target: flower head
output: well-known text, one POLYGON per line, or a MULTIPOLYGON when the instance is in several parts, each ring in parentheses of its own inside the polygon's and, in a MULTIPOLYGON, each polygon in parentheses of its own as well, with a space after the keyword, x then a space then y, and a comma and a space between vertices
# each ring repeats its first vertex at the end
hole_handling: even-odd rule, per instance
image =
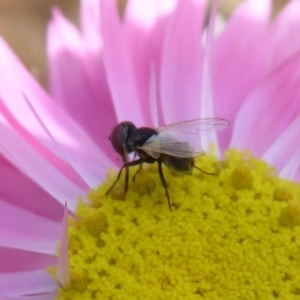
MULTIPOLYGON (((111 297, 116 299, 129 298, 133 295, 138 299, 172 299, 177 298, 196 299, 200 297, 204 299, 245 299, 286 297, 292 300, 297 297, 300 278, 298 274, 299 254, 299 200, 300 186, 291 182, 284 182, 278 178, 274 169, 247 153, 230 150, 225 155, 226 166, 215 176, 208 176, 196 170, 193 176, 175 176, 166 172, 166 176, 172 197, 172 212, 169 212, 163 191, 159 184, 157 171, 155 165, 138 175, 128 194, 126 201, 119 198, 116 192, 112 198, 106 198, 107 183, 100 188, 90 193, 91 207, 80 203, 77 211, 81 220, 71 221, 70 232, 70 263, 71 281, 70 286, 60 290, 58 299, 70 299, 111 297), (279 187, 288 189, 293 200, 289 201, 278 195, 275 200, 274 195, 279 187)), ((215 158, 207 155, 197 161, 197 165, 215 170, 218 166, 215 158)))
MULTIPOLYGON (((99 255, 87 259, 89 265, 95 260, 100 263, 94 266, 103 283, 118 296, 126 283, 129 291, 145 292, 145 282, 159 283, 166 298, 173 294, 182 295, 191 285, 195 296, 220 297, 226 288, 236 297, 245 292, 243 298, 297 296, 299 280, 295 268, 298 262, 298 240, 299 222, 298 185, 278 180, 267 166, 248 155, 241 155, 231 150, 223 163, 218 162, 210 155, 198 163, 214 170, 218 177, 199 175, 184 178, 166 172, 167 181, 172 189, 172 200, 178 210, 171 214, 161 200, 165 200, 164 193, 150 168, 145 176, 143 169, 127 194, 127 201, 114 201, 103 196, 105 186, 99 188, 110 168, 121 164, 107 139, 113 127, 120 121, 129 120, 140 126, 156 127, 174 122, 207 117, 221 117, 230 121, 231 127, 218 136, 213 132, 201 142, 205 150, 212 141, 221 153, 229 147, 246 148, 275 167, 282 179, 299 180, 299 79, 300 40, 297 35, 300 5, 298 1, 291 1, 275 21, 270 23, 271 1, 248 0, 238 8, 220 34, 214 38, 212 27, 205 25, 206 2, 201 0, 175 1, 170 0, 128 1, 123 16, 119 14, 114 0, 82 1, 82 27, 80 32, 65 19, 58 10, 54 10, 48 33, 48 48, 50 72, 50 96, 36 83, 1 39, 0 44, 0 114, 2 184, 0 205, 4 213, 0 219, 0 252, 1 278, 0 297, 35 295, 39 299, 51 299, 57 288, 55 281, 46 273, 45 268, 56 263, 55 251, 60 235, 65 202, 71 213, 83 213, 82 220, 69 221, 74 225, 70 230, 70 254, 82 246, 81 235, 73 228, 89 232, 85 246, 99 247, 99 255), (118 259, 124 249, 134 250, 134 242, 140 254, 130 252, 118 259), (233 270, 243 267, 242 284, 233 270), (116 282, 105 281, 110 270, 115 276, 116 282), (191 221, 188 228, 180 228, 187 217, 191 221), (112 255, 101 262, 104 249, 112 255), (194 198, 187 202, 186 194, 190 189, 194 198), (156 262, 164 258, 168 261, 166 267, 156 262), (128 206, 135 215, 124 215, 128 206), (139 282, 132 280, 132 272, 139 276, 139 282), (206 277, 198 279, 199 268, 206 277), (121 264, 124 269, 121 273, 116 267, 121 264), (127 237, 123 231, 133 230, 127 237), (283 250, 272 255, 275 248, 283 250), (253 276, 257 267, 262 271, 253 276), (191 211, 199 213, 189 218, 191 211), (90 208, 82 203, 92 202, 90 208), (182 247, 187 240, 190 247, 182 247), (150 261, 143 260, 148 255, 150 261)), ((83 294, 95 275, 87 273, 80 266, 71 256, 71 280, 83 294)))

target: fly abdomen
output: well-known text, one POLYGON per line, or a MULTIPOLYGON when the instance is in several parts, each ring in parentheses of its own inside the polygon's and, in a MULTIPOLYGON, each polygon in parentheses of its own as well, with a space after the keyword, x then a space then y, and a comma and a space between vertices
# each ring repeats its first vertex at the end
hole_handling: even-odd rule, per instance
POLYGON ((194 164, 194 160, 192 157, 188 158, 177 157, 166 155, 161 154, 160 158, 163 163, 170 169, 175 172, 183 174, 191 175, 193 170, 194 164))

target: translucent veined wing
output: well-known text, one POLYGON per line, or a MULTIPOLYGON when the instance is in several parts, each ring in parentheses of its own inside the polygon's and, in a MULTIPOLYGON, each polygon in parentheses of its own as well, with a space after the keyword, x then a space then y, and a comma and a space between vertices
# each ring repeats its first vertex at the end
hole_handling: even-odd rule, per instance
POLYGON ((172 156, 181 157, 195 157, 204 154, 204 150, 200 147, 200 143, 193 145, 189 143, 179 140, 174 137, 170 136, 166 136, 165 132, 159 134, 158 135, 154 135, 144 143, 145 144, 139 148, 144 151, 149 155, 156 159, 160 157, 161 154, 164 154, 172 156))
POLYGON ((182 132, 182 133, 199 135, 204 133, 213 129, 217 131, 227 128, 229 125, 229 121, 219 118, 205 118, 201 119, 195 119, 183 122, 180 122, 167 125, 154 129, 158 132, 162 132, 167 130, 170 131, 182 132))
POLYGON ((179 157, 196 157, 205 154, 200 144, 200 135, 213 129, 217 131, 228 127, 229 123, 226 119, 208 118, 206 119, 197 119, 168 125, 155 129, 158 133, 147 140, 140 148, 141 149, 154 158, 159 158, 160 154, 164 154, 179 157))

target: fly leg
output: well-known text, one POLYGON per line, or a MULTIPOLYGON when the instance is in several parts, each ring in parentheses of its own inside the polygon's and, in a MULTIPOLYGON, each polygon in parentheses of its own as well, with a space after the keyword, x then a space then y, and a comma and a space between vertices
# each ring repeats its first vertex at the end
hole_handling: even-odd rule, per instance
POLYGON ((133 182, 135 182, 136 175, 139 173, 142 167, 142 164, 144 163, 140 163, 140 165, 138 169, 135 173, 132 179, 133 182))
POLYGON ((143 162, 142 158, 137 160, 125 163, 123 165, 120 170, 116 179, 106 193, 106 195, 108 195, 120 178, 123 170, 125 167, 125 173, 126 171, 125 178, 125 193, 127 192, 128 188, 129 169, 129 167, 137 165, 141 165, 143 162))
POLYGON ((200 168, 194 165, 193 167, 197 169, 203 173, 207 175, 210 175, 215 176, 215 173, 207 172, 200 168))
POLYGON ((172 211, 171 206, 170 199, 167 186, 163 173, 162 168, 162 163, 159 161, 157 161, 158 165, 158 169, 160 178, 163 185, 165 189, 165 193, 168 201, 168 205, 171 212, 172 211))
MULTIPOLYGON (((122 169, 127 162, 128 162, 128 158, 127 154, 126 154, 122 156, 123 164, 123 165, 120 171, 119 172, 117 180, 115 181, 113 185, 110 189, 111 190, 112 188, 119 179, 121 174, 119 173, 122 172, 122 169)), ((125 195, 128 189, 128 183, 129 173, 129 169, 127 165, 125 168, 125 195)), ((109 192, 106 193, 106 194, 107 195, 109 192)))

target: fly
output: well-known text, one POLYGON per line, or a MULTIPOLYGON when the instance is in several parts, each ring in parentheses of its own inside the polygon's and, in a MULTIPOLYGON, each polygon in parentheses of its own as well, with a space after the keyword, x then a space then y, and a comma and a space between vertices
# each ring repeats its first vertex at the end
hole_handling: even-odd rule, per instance
POLYGON ((193 167, 208 175, 215 175, 201 169, 194 164, 194 158, 205 154, 200 145, 200 134, 204 131, 208 131, 213 129, 220 130, 228 127, 229 123, 227 120, 218 118, 207 118, 205 119, 197 119, 184 122, 175 123, 154 129, 147 127, 143 127, 137 128, 132 122, 126 121, 122 122, 115 126, 109 138, 115 151, 122 156, 123 164, 116 179, 106 193, 107 196, 120 178, 123 170, 125 169, 125 194, 128 189, 129 167, 139 165, 139 169, 134 176, 133 180, 141 168, 143 163, 152 163, 157 162, 160 179, 164 187, 169 207, 171 211, 171 203, 166 181, 163 174, 162 165, 163 164, 173 171, 183 174, 192 174, 193 167), (134 153, 138 158, 128 162, 127 157, 129 153, 134 153))

